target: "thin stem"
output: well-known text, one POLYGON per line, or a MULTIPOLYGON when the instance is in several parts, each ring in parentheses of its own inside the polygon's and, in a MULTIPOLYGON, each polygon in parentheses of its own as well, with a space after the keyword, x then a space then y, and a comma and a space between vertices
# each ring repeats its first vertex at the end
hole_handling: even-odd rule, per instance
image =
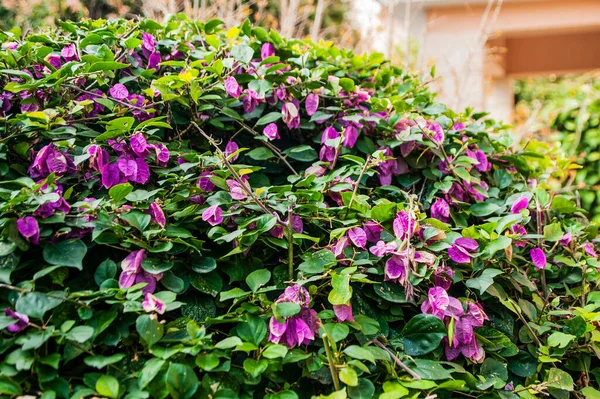
POLYGON ((422 379, 417 373, 412 370, 404 363, 390 350, 382 343, 376 339, 371 342, 373 342, 382 349, 386 351, 391 357, 395 362, 395 363, 416 380, 420 380, 422 379))
POLYGON ((0 288, 3 288, 23 293, 30 293, 35 292, 50 298, 62 300, 74 303, 83 307, 90 308, 90 307, 87 303, 66 297, 67 296, 63 297, 56 295, 49 294, 37 291, 30 290, 26 290, 19 287, 14 286, 2 283, 0 283, 0 288))
POLYGON ((326 334, 323 334, 322 337, 323 342, 326 353, 328 360, 330 371, 333 379, 335 390, 337 391, 341 390, 339 378, 337 372, 335 363, 331 349, 329 345, 328 339, 326 334))
POLYGON ((293 220, 291 208, 288 208, 288 217, 286 229, 287 230, 288 246, 288 267, 289 279, 293 281, 294 275, 294 260, 293 237, 293 233, 294 231, 292 225, 292 220, 293 220))
POLYGON ((371 159, 371 155, 368 155, 366 161, 356 182, 351 199, 347 208, 344 218, 346 218, 352 206, 358 191, 360 183, 369 166, 370 161, 371 159))

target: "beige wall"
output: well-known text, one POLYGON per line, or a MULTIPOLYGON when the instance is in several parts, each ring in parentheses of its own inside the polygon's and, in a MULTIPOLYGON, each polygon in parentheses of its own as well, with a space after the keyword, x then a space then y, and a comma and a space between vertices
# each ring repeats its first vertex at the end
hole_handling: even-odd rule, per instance
POLYGON ((486 3, 465 1, 457 4, 426 8, 427 25, 423 48, 426 63, 436 63, 439 78, 436 82, 442 100, 459 109, 470 106, 490 111, 493 117, 510 120, 513 107, 512 79, 516 77, 554 73, 558 74, 585 71, 600 68, 600 0, 543 0, 505 1, 498 14, 494 14, 494 7, 488 14, 487 22, 482 23, 486 7, 486 3))

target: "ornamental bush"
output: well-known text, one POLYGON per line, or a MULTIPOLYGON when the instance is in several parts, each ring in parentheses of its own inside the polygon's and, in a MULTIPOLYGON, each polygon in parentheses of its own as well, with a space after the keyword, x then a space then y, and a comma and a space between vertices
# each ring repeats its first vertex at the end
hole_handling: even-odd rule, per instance
POLYGON ((47 398, 304 398, 499 397, 505 399, 551 395, 557 398, 599 396, 598 263, 593 241, 598 233, 569 193, 553 194, 548 183, 570 165, 548 156, 546 146, 531 141, 526 151, 514 152, 504 126, 471 111, 458 114, 436 102, 424 81, 389 64, 378 54, 359 56, 328 44, 287 39, 247 24, 223 32, 220 20, 201 23, 176 18, 163 26, 151 21, 84 21, 20 39, 15 32, 4 33, 1 60, 0 215, 1 393, 6 396, 32 395, 47 398))

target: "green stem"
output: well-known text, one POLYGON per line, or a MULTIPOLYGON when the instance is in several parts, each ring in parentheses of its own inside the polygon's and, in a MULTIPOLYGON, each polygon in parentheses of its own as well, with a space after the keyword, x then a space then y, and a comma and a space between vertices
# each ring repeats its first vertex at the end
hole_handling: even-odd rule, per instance
POLYGON ((326 353, 328 360, 330 370, 334 384, 335 390, 338 391, 341 389, 339 379, 335 365, 335 363, 331 349, 329 345, 329 342, 326 334, 323 334, 322 337, 323 342, 326 353))
POLYGON ((289 279, 292 280, 294 279, 294 258, 293 239, 292 216, 291 208, 288 212, 288 217, 286 229, 287 230, 288 246, 288 267, 289 279))

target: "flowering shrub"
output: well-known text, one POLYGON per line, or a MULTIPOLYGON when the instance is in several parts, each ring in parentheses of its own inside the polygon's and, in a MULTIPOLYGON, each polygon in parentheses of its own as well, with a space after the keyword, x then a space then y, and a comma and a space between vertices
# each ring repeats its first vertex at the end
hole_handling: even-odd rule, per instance
POLYGON ((543 144, 530 143, 527 152, 514 153, 503 126, 470 111, 460 115, 435 102, 425 82, 386 63, 378 54, 358 56, 330 45, 291 40, 248 24, 222 32, 217 21, 202 23, 174 20, 162 26, 154 22, 94 21, 62 24, 61 29, 20 39, 4 33, 1 58, 0 216, 1 362, 0 391, 4 396, 41 395, 45 398, 302 398, 499 397, 598 397, 598 263, 593 241, 598 233, 567 193, 551 194, 544 182, 570 165, 546 156, 543 144))

